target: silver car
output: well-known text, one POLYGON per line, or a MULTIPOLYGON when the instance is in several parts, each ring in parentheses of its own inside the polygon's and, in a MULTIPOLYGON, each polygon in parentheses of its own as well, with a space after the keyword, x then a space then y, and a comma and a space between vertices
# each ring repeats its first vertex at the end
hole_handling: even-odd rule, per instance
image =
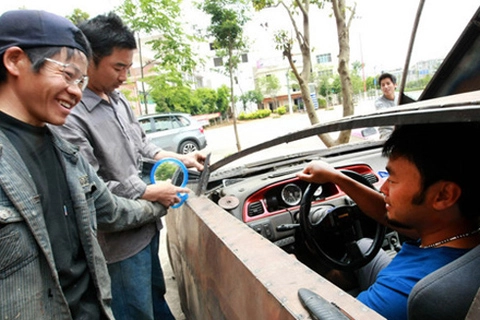
POLYGON ((203 126, 201 125, 188 114, 182 113, 164 113, 142 116, 138 117, 138 120, 146 134, 148 139, 153 143, 159 146, 165 150, 176 152, 182 154, 187 154, 191 152, 203 149, 207 144, 204 132, 203 126))

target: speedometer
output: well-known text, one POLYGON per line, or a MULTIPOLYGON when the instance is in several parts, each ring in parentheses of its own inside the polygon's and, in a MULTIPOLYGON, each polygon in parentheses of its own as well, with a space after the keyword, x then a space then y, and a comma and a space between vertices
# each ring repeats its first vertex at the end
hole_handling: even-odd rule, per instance
POLYGON ((281 193, 281 197, 282 199, 287 205, 292 206, 298 205, 300 203, 302 196, 302 192, 301 188, 297 185, 293 183, 288 183, 290 184, 285 185, 282 190, 281 193))

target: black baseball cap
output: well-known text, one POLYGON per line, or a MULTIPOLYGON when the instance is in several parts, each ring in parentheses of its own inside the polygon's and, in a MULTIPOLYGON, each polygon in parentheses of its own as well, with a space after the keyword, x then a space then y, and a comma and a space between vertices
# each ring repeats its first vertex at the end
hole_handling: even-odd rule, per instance
POLYGON ((0 55, 4 53, 9 47, 17 46, 23 49, 54 46, 57 47, 68 47, 77 49, 83 52, 87 57, 91 57, 91 50, 88 41, 80 29, 79 29, 69 20, 65 18, 49 12, 38 10, 14 10, 6 12, 0 16, 0 55))

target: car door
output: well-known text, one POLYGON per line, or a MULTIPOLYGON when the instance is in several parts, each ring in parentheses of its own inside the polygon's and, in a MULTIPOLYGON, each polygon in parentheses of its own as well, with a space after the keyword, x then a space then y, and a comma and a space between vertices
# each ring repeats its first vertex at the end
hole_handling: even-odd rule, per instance
POLYGON ((151 142, 159 146, 165 150, 176 152, 178 145, 178 134, 181 128, 181 126, 178 122, 175 116, 168 115, 166 116, 162 116, 154 117, 154 126, 155 130, 154 134, 150 135, 151 142))
POLYGON ((141 127, 147 135, 153 132, 154 132, 153 123, 151 118, 144 118, 142 119, 138 119, 138 121, 141 127))

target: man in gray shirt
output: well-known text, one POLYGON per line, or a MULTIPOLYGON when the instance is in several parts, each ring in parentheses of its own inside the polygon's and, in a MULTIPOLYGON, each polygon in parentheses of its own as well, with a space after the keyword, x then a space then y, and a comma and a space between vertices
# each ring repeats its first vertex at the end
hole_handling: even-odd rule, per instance
POLYGON ((398 104, 397 97, 395 92, 396 88, 396 77, 389 73, 382 73, 379 78, 379 82, 383 95, 375 101, 375 106, 377 110, 396 106, 398 104))
MULTIPOLYGON (((88 69, 89 83, 81 101, 68 118, 64 126, 56 128, 63 137, 80 147, 82 153, 94 167, 114 194, 131 199, 144 199, 161 203, 169 207, 180 200, 176 194, 182 190, 168 182, 147 185, 139 175, 144 158, 157 160, 167 157, 173 157, 181 161, 187 166, 202 170, 205 157, 199 153, 184 155, 166 151, 148 142, 144 133, 125 97, 117 89, 127 78, 128 69, 131 67, 136 44, 133 32, 126 27, 117 15, 111 13, 107 15, 100 15, 80 25, 80 29, 85 33, 92 47, 93 57, 88 69)), ((113 233, 99 233, 99 241, 108 263, 109 273, 112 279, 112 308, 116 319, 174 319, 164 298, 165 288, 163 274, 158 256, 159 240, 159 231, 162 227, 160 219, 155 223, 126 231, 113 233)))

